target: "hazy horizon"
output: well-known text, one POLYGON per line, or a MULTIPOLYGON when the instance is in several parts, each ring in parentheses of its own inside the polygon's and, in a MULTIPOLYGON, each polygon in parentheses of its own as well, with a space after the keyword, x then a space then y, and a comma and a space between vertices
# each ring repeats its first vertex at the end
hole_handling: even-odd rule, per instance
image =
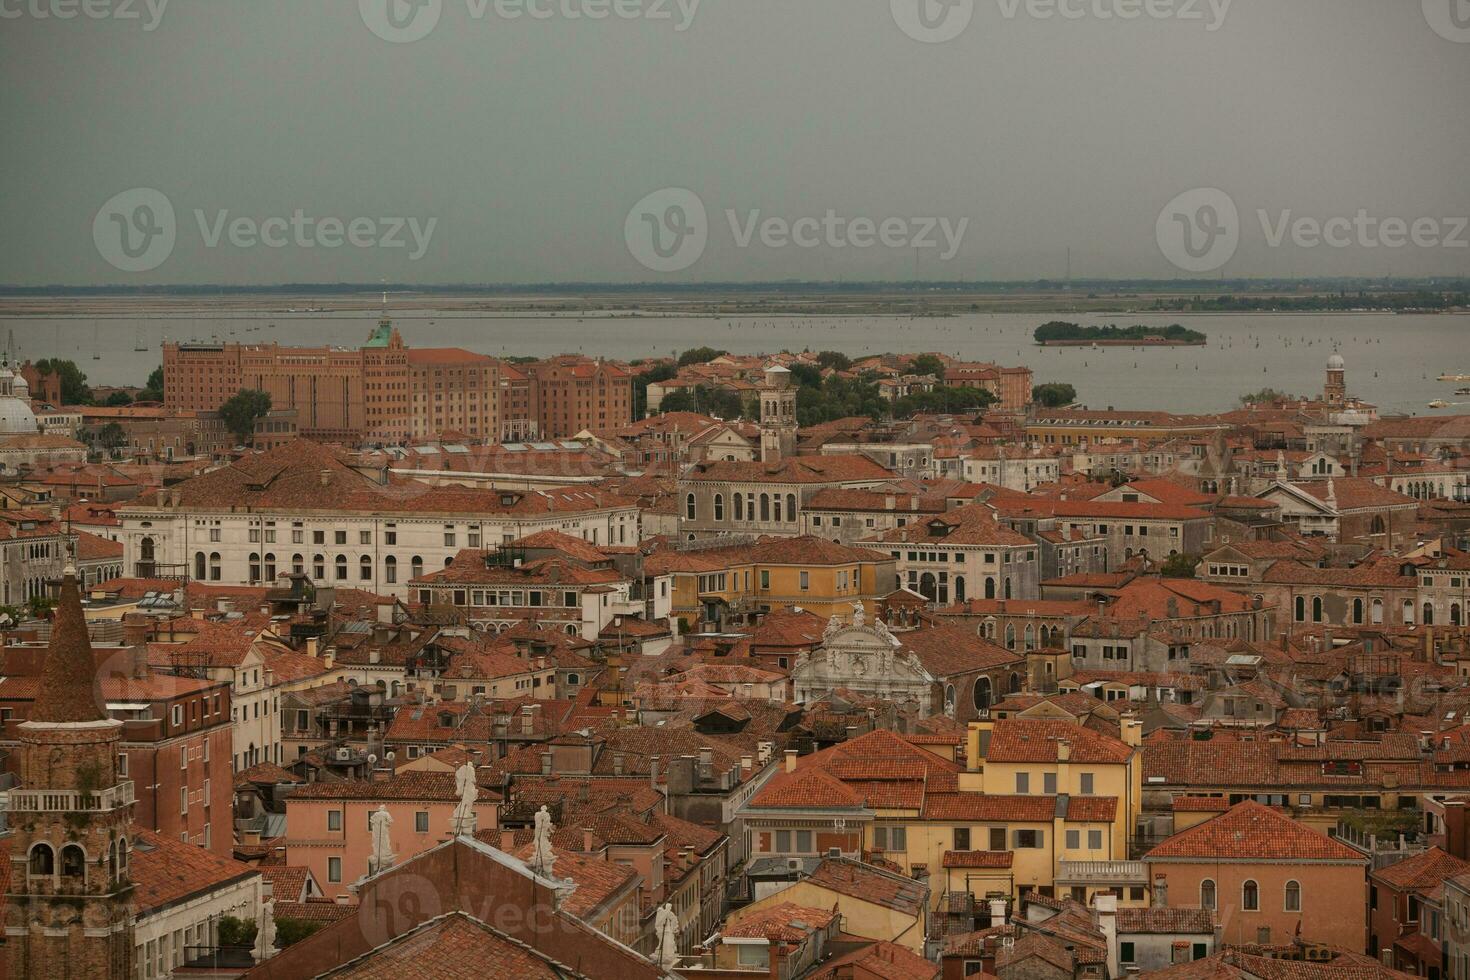
POLYGON ((0 280, 8 285, 393 283, 434 285, 1061 280, 1092 280, 1470 276, 1469 126, 1460 104, 1470 87, 1470 22, 1463 0, 1384 5, 1360 0, 1301 0, 1289 5, 1202 0, 958 0, 900 0, 872 3, 681 0, 442 0, 328 0, 308 6, 270 0, 228 5, 185 0, 95 0, 105 17, 56 18, 61 0, 3 2, 4 160, 9 179, 0 280), (1180 216, 1203 217, 1196 249, 1177 252, 1166 240, 1180 216), (646 251, 639 236, 656 232, 699 248, 646 251), (159 246, 136 255, 107 244, 115 236, 159 246), (1211 222, 1239 242, 1212 250, 1211 222), (505 16, 529 7, 550 17, 505 16))

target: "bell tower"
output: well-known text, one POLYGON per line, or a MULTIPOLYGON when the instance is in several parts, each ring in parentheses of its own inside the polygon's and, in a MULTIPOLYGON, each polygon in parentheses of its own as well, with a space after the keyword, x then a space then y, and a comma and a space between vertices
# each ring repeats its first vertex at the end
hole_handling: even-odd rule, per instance
POLYGON ((1345 376, 1345 361, 1341 356, 1334 354, 1328 359, 1326 374, 1326 381, 1324 387, 1324 400, 1330 405, 1336 407, 1343 407, 1347 400, 1347 388, 1345 376))
POLYGON ((66 978, 131 977, 133 973, 133 906, 128 871, 134 784, 118 772, 122 723, 109 718, 103 707, 98 670, 86 630, 74 566, 69 563, 63 574, 51 635, 31 716, 18 726, 20 787, 10 792, 11 862, 5 922, 9 976, 66 978))
POLYGON ((775 462, 794 455, 797 429, 796 412, 796 390, 791 387, 791 372, 781 365, 770 365, 764 370, 765 380, 759 392, 761 407, 760 423, 761 437, 761 458, 763 462, 775 462))

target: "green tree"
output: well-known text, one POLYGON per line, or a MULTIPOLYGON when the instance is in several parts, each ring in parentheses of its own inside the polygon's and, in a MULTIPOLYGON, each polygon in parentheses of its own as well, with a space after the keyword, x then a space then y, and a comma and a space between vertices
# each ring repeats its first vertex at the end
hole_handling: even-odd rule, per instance
POLYGON ((128 442, 126 431, 116 422, 108 422, 92 435, 92 444, 105 450, 111 454, 128 442))
POLYGON ((650 384, 672 379, 677 374, 677 368, 671 363, 665 362, 657 364, 635 375, 633 381, 633 413, 636 420, 647 416, 647 389, 650 384))
POLYGON ((887 414, 888 406, 874 383, 865 379, 854 379, 831 376, 814 385, 803 385, 797 392, 797 422, 803 427, 848 417, 867 416, 878 420, 887 414))
POLYGON ((1242 395, 1239 400, 1242 405, 1263 404, 1271 404, 1277 402, 1289 400, 1289 396, 1273 388, 1267 387, 1254 392, 1242 395))
POLYGON ((110 407, 118 407, 132 404, 133 400, 126 392, 120 391, 114 391, 108 397, 103 404, 110 407))
POLYGON ((932 354, 924 354, 916 357, 910 362, 910 371, 917 375, 931 375, 938 379, 942 379, 944 375, 944 364, 940 358, 932 354))
POLYGON ((219 411, 221 419, 240 445, 249 445, 253 437, 255 420, 268 413, 271 407, 270 395, 260 390, 247 389, 239 392, 220 406, 219 411))
POLYGON ((824 369, 829 368, 840 371, 845 371, 851 368, 852 362, 851 358, 841 352, 833 351, 822 351, 817 356, 817 364, 824 369))
POLYGON ((1033 388, 1033 402, 1037 405, 1049 408, 1058 408, 1074 403, 1076 399, 1076 390, 1071 384, 1059 383, 1046 383, 1033 388))
POLYGON ((799 387, 820 387, 823 382, 822 372, 820 368, 809 364, 801 363, 792 364, 790 369, 793 384, 799 387))
POLYGON ((161 365, 151 372, 138 398, 139 401, 150 401, 161 402, 164 398, 164 378, 163 369, 161 365))
POLYGON ((686 350, 678 359, 678 366, 682 367, 690 365, 706 363, 727 354, 729 352, 706 346, 686 350))
POLYGON ((31 618, 42 619, 54 608, 54 602, 49 596, 39 595, 34 595, 26 602, 26 609, 31 618))
POLYGON ((1201 556, 1190 554, 1175 554, 1168 557, 1160 567, 1162 575, 1167 578, 1176 578, 1191 579, 1195 577, 1195 569, 1201 556))
POLYGON ((987 408, 998 400, 988 390, 970 387, 952 387, 940 385, 932 391, 916 391, 909 395, 895 400, 892 411, 895 418, 905 418, 916 414, 959 412, 987 408))
POLYGON ((221 946, 247 947, 254 947, 258 932, 258 923, 253 920, 244 919, 234 916, 227 915, 220 918, 218 922, 218 938, 221 946))
POLYGON ((324 923, 317 921, 289 918, 277 918, 275 922, 276 926, 276 947, 282 949, 287 948, 321 929, 324 923))
POLYGON ((64 404, 86 405, 92 402, 91 392, 86 383, 86 376, 73 361, 53 358, 44 358, 36 362, 35 368, 42 374, 59 374, 61 381, 61 397, 64 404))

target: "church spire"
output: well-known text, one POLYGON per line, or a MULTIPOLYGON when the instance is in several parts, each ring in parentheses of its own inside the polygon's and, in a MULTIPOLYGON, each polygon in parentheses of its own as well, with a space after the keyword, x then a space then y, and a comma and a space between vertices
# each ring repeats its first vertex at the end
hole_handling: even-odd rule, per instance
POLYGON ((69 563, 64 572, 40 685, 30 718, 33 723, 68 723, 102 721, 108 718, 102 708, 97 668, 88 636, 74 567, 69 563))

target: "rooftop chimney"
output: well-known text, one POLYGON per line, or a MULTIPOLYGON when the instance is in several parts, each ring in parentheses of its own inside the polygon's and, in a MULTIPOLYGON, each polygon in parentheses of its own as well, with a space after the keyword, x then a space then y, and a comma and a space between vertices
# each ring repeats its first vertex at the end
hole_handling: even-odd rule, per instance
POLYGON ((798 751, 789 749, 785 751, 785 772, 790 773, 795 771, 797 766, 798 751))

